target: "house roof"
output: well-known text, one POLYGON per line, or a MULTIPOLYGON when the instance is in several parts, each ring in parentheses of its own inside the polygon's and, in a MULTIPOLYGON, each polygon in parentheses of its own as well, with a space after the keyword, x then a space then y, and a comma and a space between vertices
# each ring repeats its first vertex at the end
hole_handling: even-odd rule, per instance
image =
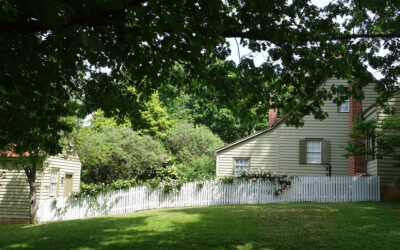
MULTIPOLYGON (((363 116, 370 110, 374 108, 376 108, 377 104, 376 102, 374 103, 364 110, 362 114, 363 116)), ((395 96, 400 94, 400 90, 396 91, 389 99, 395 97, 395 96)))
POLYGON ((277 120, 274 124, 270 125, 266 128, 262 130, 256 132, 245 137, 239 139, 233 142, 215 150, 216 153, 220 152, 224 150, 240 143, 248 140, 252 138, 267 132, 273 129, 283 121, 287 116, 287 114, 277 120))
POLYGON ((376 103, 375 103, 371 105, 362 112, 362 116, 363 116, 370 110, 376 106, 376 103))
MULTIPOLYGON (((13 158, 21 157, 20 156, 20 154, 15 153, 14 148, 17 145, 13 143, 10 143, 9 145, 9 149, 5 150, 0 150, 0 157, 13 158)), ((28 158, 33 152, 33 151, 31 152, 25 152, 21 155, 28 158)), ((44 155, 44 151, 39 149, 38 152, 40 155, 44 155)))

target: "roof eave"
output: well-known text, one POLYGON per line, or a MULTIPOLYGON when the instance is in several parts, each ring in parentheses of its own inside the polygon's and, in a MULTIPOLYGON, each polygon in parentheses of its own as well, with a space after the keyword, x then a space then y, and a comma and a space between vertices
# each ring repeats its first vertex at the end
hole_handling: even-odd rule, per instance
POLYGON ((283 121, 287 116, 287 114, 283 116, 282 115, 281 119, 277 120, 274 124, 260 131, 254 133, 245 137, 239 139, 218 149, 215 150, 216 153, 218 153, 233 146, 241 143, 257 136, 267 132, 273 129, 283 121))

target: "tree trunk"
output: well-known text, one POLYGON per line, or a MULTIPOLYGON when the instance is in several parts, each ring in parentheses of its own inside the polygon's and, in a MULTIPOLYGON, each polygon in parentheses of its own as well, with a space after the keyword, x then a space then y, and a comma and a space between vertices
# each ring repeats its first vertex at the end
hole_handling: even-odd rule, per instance
POLYGON ((30 207, 30 223, 33 224, 37 222, 37 209, 38 209, 36 201, 36 163, 34 163, 30 166, 24 166, 24 169, 26 174, 30 189, 29 195, 30 207))
POLYGON ((36 184, 35 182, 31 182, 30 184, 29 182, 30 188, 30 192, 29 196, 30 200, 30 223, 32 224, 37 222, 37 209, 38 209, 36 201, 36 184))

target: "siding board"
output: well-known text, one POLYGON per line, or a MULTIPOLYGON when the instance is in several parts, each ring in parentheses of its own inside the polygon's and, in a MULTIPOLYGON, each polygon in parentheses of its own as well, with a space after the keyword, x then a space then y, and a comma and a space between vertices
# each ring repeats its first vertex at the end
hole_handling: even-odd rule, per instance
MULTIPOLYGON (((376 159, 372 161, 368 161, 367 166, 372 175, 380 175, 382 183, 392 183, 395 178, 400 178, 400 168, 394 167, 394 160, 390 156, 386 156, 382 159, 376 159)), ((383 119, 388 116, 384 113, 382 108, 378 106, 375 106, 370 109, 364 114, 364 119, 368 120, 376 118, 379 119, 383 119)), ((396 108, 396 116, 400 115, 400 93, 396 93, 392 98, 390 98, 388 102, 389 106, 396 108)))
MULTIPOLYGON (((348 175, 348 160, 344 157, 345 151, 342 147, 347 143, 349 131, 349 113, 339 113, 337 105, 331 101, 327 101, 324 106, 324 111, 328 112, 329 117, 322 121, 316 120, 313 116, 309 115, 304 117, 305 126, 297 128, 282 123, 271 130, 251 138, 233 146, 227 148, 217 153, 217 176, 232 175, 233 170, 232 157, 250 157, 251 169, 259 169, 271 171, 281 174, 285 174, 297 176, 323 176, 328 173, 326 169, 328 165, 302 164, 299 163, 299 141, 308 138, 322 138, 329 141, 330 155, 330 163, 332 167, 332 175, 348 175)), ((366 109, 375 102, 378 95, 374 92, 372 85, 368 85, 364 90, 365 96, 363 103, 363 109, 366 109)), ((333 85, 348 85, 347 80, 329 79, 320 87, 328 89, 333 85)))
MULTIPOLYGON (((0 218, 25 219, 29 219, 29 188, 24 171, 8 170, 0 169, 0 173, 2 174, 2 178, 0 178, 0 218)), ((77 157, 73 157, 65 158, 61 156, 56 157, 50 157, 46 160, 45 169, 41 172, 37 172, 37 200, 50 198, 49 191, 51 172, 50 172, 53 167, 59 168, 59 172, 60 176, 64 176, 67 173, 73 173, 73 191, 79 191, 81 164, 77 157)), ((59 182, 58 196, 63 196, 63 184, 59 182)))

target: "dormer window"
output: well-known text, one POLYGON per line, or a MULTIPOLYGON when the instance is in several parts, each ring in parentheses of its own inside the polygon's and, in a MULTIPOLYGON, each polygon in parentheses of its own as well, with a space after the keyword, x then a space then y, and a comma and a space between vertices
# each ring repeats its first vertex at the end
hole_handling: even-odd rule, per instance
POLYGON ((345 94, 339 94, 339 99, 345 99, 344 103, 342 103, 339 107, 338 111, 341 113, 348 113, 350 108, 349 99, 347 95, 345 94))

